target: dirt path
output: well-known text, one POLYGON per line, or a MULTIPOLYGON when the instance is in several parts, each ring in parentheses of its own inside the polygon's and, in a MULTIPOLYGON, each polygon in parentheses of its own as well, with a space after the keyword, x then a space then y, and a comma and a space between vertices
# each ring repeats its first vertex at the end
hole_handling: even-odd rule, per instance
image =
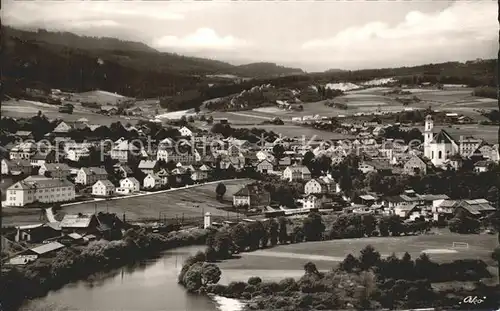
POLYGON ((314 260, 321 261, 333 261, 338 262, 343 261, 345 257, 335 256, 314 255, 294 253, 288 252, 279 252, 267 250, 259 250, 251 252, 243 253, 242 256, 255 256, 268 257, 281 258, 304 259, 314 261, 314 260))

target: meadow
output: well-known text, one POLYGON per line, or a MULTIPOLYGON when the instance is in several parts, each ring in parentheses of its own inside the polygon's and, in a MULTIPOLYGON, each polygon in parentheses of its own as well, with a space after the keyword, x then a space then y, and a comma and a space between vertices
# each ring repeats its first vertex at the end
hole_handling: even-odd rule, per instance
POLYGON ((368 245, 372 245, 384 258, 394 253, 400 257, 407 251, 415 260, 422 252, 426 252, 433 261, 440 262, 448 262, 458 259, 479 259, 486 262, 492 275, 496 276, 496 269, 497 263, 492 260, 490 254, 498 243, 496 235, 465 235, 452 233, 446 229, 436 231, 436 234, 394 237, 374 237, 354 239, 346 239, 283 245, 279 245, 272 248, 239 254, 237 258, 223 261, 217 264, 223 270, 223 283, 238 280, 244 280, 251 276, 259 276, 265 280, 278 280, 288 277, 302 277, 304 264, 310 261, 314 262, 319 270, 326 271, 334 267, 346 257, 349 253, 357 257, 361 249, 368 245), (453 248, 453 242, 461 242, 468 243, 468 248, 453 248))
POLYGON ((96 113, 82 107, 78 104, 75 104, 75 108, 72 114, 62 113, 58 112, 59 106, 23 100, 16 101, 11 100, 2 102, 1 107, 1 113, 3 117, 22 118, 30 118, 36 115, 40 110, 49 119, 62 119, 69 122, 74 122, 81 118, 89 120, 90 124, 101 125, 110 125, 111 123, 119 121, 123 124, 129 123, 134 124, 137 122, 137 118, 130 117, 127 119, 122 116, 109 116, 96 113))
MULTIPOLYGON (((394 112, 401 111, 407 108, 418 109, 425 109, 430 106, 433 110, 455 112, 471 117, 477 121, 483 121, 487 119, 481 115, 481 110, 487 110, 498 109, 498 104, 496 100, 471 96, 472 88, 449 86, 442 90, 432 89, 402 89, 412 93, 412 96, 417 96, 421 101, 404 106, 395 99, 401 95, 383 95, 391 88, 378 87, 360 90, 349 91, 344 95, 333 100, 347 105, 347 109, 342 109, 326 106, 324 101, 303 104, 304 111, 291 111, 283 110, 273 106, 253 109, 248 111, 230 112, 212 112, 211 115, 215 118, 227 118, 233 127, 246 128, 255 127, 273 131, 288 137, 311 137, 315 135, 321 139, 343 139, 351 136, 302 127, 292 123, 292 118, 298 117, 319 115, 323 117, 334 117, 340 115, 350 116, 359 113, 372 113, 378 110, 382 112, 394 112), (282 126, 262 124, 264 120, 269 120, 277 116, 286 124, 282 126)), ((475 124, 468 125, 456 125, 444 128, 458 139, 460 135, 481 138, 491 143, 496 143, 498 127, 475 124)), ((442 128, 436 125, 436 130, 442 128)))

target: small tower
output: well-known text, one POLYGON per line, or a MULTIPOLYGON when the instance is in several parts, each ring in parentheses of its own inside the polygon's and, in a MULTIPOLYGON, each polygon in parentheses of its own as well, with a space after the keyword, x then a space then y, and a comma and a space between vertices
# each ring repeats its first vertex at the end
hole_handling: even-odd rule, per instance
POLYGON ((432 142, 433 138, 433 120, 431 115, 427 115, 425 119, 424 140, 424 153, 425 157, 429 158, 431 157, 430 153, 430 143, 432 142))
POLYGON ((212 224, 211 214, 212 213, 208 212, 206 214, 205 212, 204 219, 204 227, 205 229, 211 226, 212 224))

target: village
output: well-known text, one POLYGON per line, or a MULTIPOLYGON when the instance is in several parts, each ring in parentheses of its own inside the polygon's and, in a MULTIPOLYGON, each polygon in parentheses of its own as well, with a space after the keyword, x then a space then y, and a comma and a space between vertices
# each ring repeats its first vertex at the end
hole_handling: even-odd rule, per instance
MULTIPOLYGON (((126 225, 120 214, 98 212, 88 213, 71 213, 71 209, 79 204, 116 200, 124 202, 133 197, 158 193, 220 181, 218 187, 224 187, 223 179, 246 178, 253 182, 241 184, 223 210, 240 213, 248 219, 268 219, 283 216, 303 217, 310 212, 374 215, 378 217, 397 215, 403 222, 426 222, 430 224, 442 224, 459 214, 468 219, 484 220, 495 211, 495 188, 487 189, 489 197, 463 192, 459 197, 434 190, 419 192, 409 188, 381 193, 367 187, 358 192, 350 174, 364 176, 365 180, 376 177, 378 181, 389 176, 425 177, 440 172, 469 172, 476 175, 498 170, 499 153, 498 146, 471 137, 456 139, 445 130, 435 131, 433 117, 429 114, 425 119, 423 142, 411 145, 403 140, 384 139, 381 134, 387 126, 376 125, 373 130, 350 140, 323 141, 301 137, 291 138, 262 133, 260 137, 254 137, 251 141, 227 135, 227 129, 231 127, 225 119, 213 121, 211 131, 202 130, 184 121, 182 126, 160 125, 156 122, 142 122, 135 126, 124 126, 119 123, 106 127, 90 124, 85 118, 74 122, 52 121, 52 129, 43 134, 20 130, 6 136, 12 141, 3 147, 1 170, 3 177, 12 179, 12 184, 2 189, 4 213, 10 208, 42 209, 44 222, 24 224, 9 223, 4 214, 4 223, 14 227, 10 235, 14 243, 24 242, 34 246, 25 254, 11 258, 10 263, 23 263, 72 243, 83 243, 109 234, 114 230, 122 230, 126 225), (66 206, 63 218, 57 221, 52 212, 61 206, 66 206), (294 192, 283 192, 278 186, 299 189, 294 192), (113 141, 108 138, 121 136, 113 141)), ((217 222, 204 215, 204 226, 236 224, 235 219, 217 222)), ((168 193, 165 193, 164 202, 159 201, 161 213, 169 214, 168 193)), ((216 188, 213 196, 225 195, 216 188)), ((36 118, 46 119, 40 112, 36 118)))

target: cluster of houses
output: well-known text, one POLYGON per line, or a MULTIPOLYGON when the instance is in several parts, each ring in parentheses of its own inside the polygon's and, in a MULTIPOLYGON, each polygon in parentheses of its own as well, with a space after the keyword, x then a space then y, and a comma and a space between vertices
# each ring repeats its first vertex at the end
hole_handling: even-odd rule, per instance
POLYGON ((126 228, 126 224, 114 214, 104 213, 100 212, 93 214, 68 214, 60 221, 44 222, 36 224, 24 225, 18 226, 6 233, 6 236, 2 236, 2 248, 12 254, 7 263, 13 265, 24 265, 41 258, 49 258, 54 256, 61 248, 77 245, 83 245, 91 241, 96 240, 101 238, 110 239, 118 232, 122 233, 126 228), (30 248, 21 246, 23 241, 27 245, 34 245, 30 248), (9 250, 9 246, 17 246, 16 251, 9 250))
MULTIPOLYGON (((317 158, 327 156, 335 164, 339 163, 352 153, 362 155, 358 168, 362 173, 379 172, 414 175, 426 174, 437 169, 459 169, 465 159, 479 158, 474 165, 475 172, 484 172, 500 159, 498 145, 490 145, 482 140, 469 137, 456 140, 444 130, 434 133, 432 117, 426 117, 423 145, 413 146, 390 140, 381 142, 376 138, 340 140, 332 142, 306 141, 296 138, 278 138, 274 141, 254 144, 248 141, 231 137, 227 138, 211 133, 199 133, 187 127, 179 128, 181 137, 160 139, 147 149, 124 138, 103 145, 103 141, 77 142, 67 139, 66 133, 75 127, 62 121, 49 136, 63 139, 56 147, 43 145, 38 142, 21 142, 8 147, 9 156, 1 161, 1 171, 3 175, 14 175, 29 176, 8 187, 6 195, 6 204, 12 206, 23 206, 37 202, 50 203, 75 200, 75 188, 91 188, 92 195, 105 197, 130 194, 145 190, 154 190, 169 187, 173 180, 181 184, 184 179, 199 183, 209 180, 214 169, 242 171, 250 167, 262 174, 276 175, 290 182, 298 180, 308 182, 311 178, 311 173, 307 167, 300 164, 309 151, 317 158), (102 150, 116 163, 112 169, 122 177, 115 184, 109 180, 108 172, 102 167, 90 167, 72 168, 67 163, 77 162, 88 157, 92 148, 102 150), (137 167, 131 168, 128 164, 133 157, 140 160, 137 167), (139 181, 133 171, 141 171, 145 177, 139 181), (275 148, 279 145, 283 151, 279 155, 275 154, 275 148), (171 162, 168 170, 161 164, 171 162)), ((326 202, 314 195, 302 202, 304 207, 318 206, 326 202)), ((140 138, 145 135, 146 129, 129 126, 126 131, 136 131, 140 138)), ((325 176, 318 183, 330 185, 336 182, 325 176)), ((30 138, 32 133, 19 133, 19 138, 30 138)), ((238 205, 242 202, 252 207, 247 199, 237 199, 238 205)), ((317 194, 308 189, 306 195, 317 194)), ((85 120, 78 120, 85 126, 85 120)))
POLYGON ((290 208, 282 206, 272 206, 270 195, 259 183, 247 185, 233 195, 233 206, 244 206, 252 210, 262 210, 265 215, 271 217, 288 215, 303 214, 313 210, 333 210, 346 213, 363 214, 370 214, 384 216, 390 216, 395 215, 406 221, 424 220, 430 222, 438 222, 450 219, 460 211, 470 218, 481 219, 496 211, 495 207, 487 199, 463 200, 451 200, 447 195, 419 194, 410 189, 398 196, 379 196, 375 194, 365 194, 351 199, 342 194, 338 183, 328 176, 309 180, 305 182, 302 196, 295 199, 296 208, 290 208))

